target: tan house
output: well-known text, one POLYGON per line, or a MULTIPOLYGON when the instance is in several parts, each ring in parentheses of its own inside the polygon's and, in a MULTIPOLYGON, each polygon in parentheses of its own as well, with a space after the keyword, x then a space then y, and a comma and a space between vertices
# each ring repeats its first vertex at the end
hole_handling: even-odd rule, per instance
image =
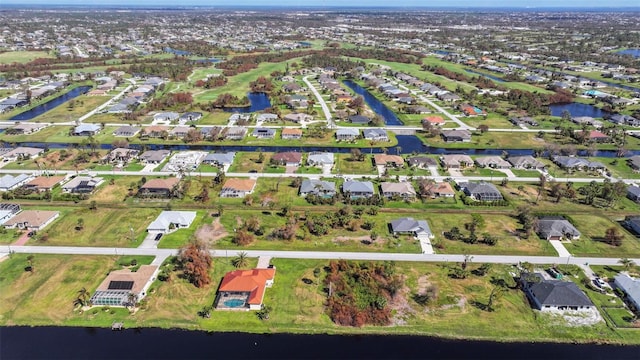
POLYGON ((380 154, 376 154, 375 156, 374 154, 374 162, 376 166, 389 166, 398 167, 404 165, 404 160, 401 156, 395 155, 380 154))
POLYGON ((151 179, 146 182, 139 188, 138 192, 138 196, 141 197, 170 198, 174 190, 178 186, 180 179, 176 177, 170 177, 165 179, 151 179))
POLYGON ((109 273, 109 274, 98 287, 90 299, 90 303, 95 306, 97 305, 104 306, 131 306, 143 299, 146 295, 148 289, 155 279, 158 272, 158 266, 150 265, 142 265, 137 271, 133 272, 129 269, 116 270, 109 273))
POLYGON ((416 197, 416 192, 413 186, 408 182, 392 183, 394 182, 382 182, 381 185, 381 192, 384 197, 387 198, 399 197, 406 200, 413 199, 416 197))
POLYGON ((26 190, 30 190, 39 192, 43 192, 48 190, 52 190, 55 186, 61 183, 65 178, 64 176, 39 176, 24 185, 23 188, 26 190))
POLYGON ((427 194, 432 197, 455 197, 455 191, 451 185, 447 182, 440 182, 438 183, 432 183, 425 186, 424 191, 427 194))
POLYGON ((255 188, 256 184, 256 179, 247 179, 233 178, 226 181, 220 193, 220 197, 243 197, 253 192, 255 188))
POLYGON ((283 130, 282 128, 281 138, 284 139, 301 139, 304 132, 300 129, 292 128, 284 128, 283 130))
POLYGON ((59 211, 30 210, 26 210, 19 213, 4 223, 4 227, 12 229, 16 228, 25 230, 36 231, 41 230, 56 219, 59 215, 59 211))
POLYGON ((458 154, 454 154, 450 155, 442 155, 440 159, 443 166, 448 169, 450 168, 459 169, 468 167, 473 166, 474 162, 468 155, 458 154))

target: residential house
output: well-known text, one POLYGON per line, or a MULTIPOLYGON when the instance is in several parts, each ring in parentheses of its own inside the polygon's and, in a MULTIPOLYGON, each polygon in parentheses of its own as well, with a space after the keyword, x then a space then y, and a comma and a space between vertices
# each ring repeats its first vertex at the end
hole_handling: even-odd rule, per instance
POLYGON ((352 199, 363 198, 368 198, 372 197, 375 193, 373 185, 370 181, 366 181, 346 180, 342 186, 342 192, 347 195, 352 199))
POLYGON ((576 284, 570 281, 554 280, 547 280, 540 274, 532 274, 538 279, 534 280, 530 277, 523 277, 523 279, 529 279, 531 281, 523 280, 523 288, 533 307, 541 311, 564 311, 568 310, 579 311, 588 311, 590 312, 595 310, 595 306, 576 284))
POLYGON ((167 234, 183 228, 187 228, 191 226, 196 217, 197 213, 194 211, 162 211, 154 221, 148 225, 147 232, 152 233, 158 233, 167 234))
POLYGON ((333 197, 336 193, 335 187, 335 183, 327 181, 312 179, 306 179, 302 181, 300 188, 300 196, 306 196, 312 194, 324 198, 328 198, 333 197))
POLYGON ((180 179, 176 177, 170 177, 165 179, 156 178, 147 180, 139 189, 137 195, 138 197, 155 198, 170 198, 174 194, 175 190, 179 185, 180 179))
POLYGON ((624 226, 632 230, 635 234, 640 235, 640 216, 626 216, 624 220, 624 226))
POLYGON ((433 168, 437 168, 438 165, 436 160, 432 158, 425 156, 416 156, 418 157, 414 157, 407 159, 407 163, 408 162, 410 167, 424 169, 433 168))
POLYGON ((626 159, 627 163, 634 172, 640 172, 640 155, 636 155, 626 159))
POLYGON ((560 216, 549 216, 545 217, 541 217, 538 219, 536 232, 541 239, 552 240, 561 240, 565 239, 572 240, 576 240, 580 238, 581 233, 566 219, 560 216))
POLYGON ((440 160, 443 166, 447 169, 462 169, 473 166, 474 162, 468 155, 460 154, 448 154, 440 156, 440 160))
POLYGON ((203 114, 199 112, 186 112, 179 117, 179 123, 195 122, 199 120, 203 117, 203 114))
POLYGON ((275 138, 276 130, 271 128, 255 128, 252 133, 252 136, 262 139, 271 139, 275 138))
POLYGON ((426 184, 423 191, 427 194, 432 197, 455 197, 455 192, 451 185, 447 182, 437 182, 435 183, 430 183, 426 184))
POLYGON ((233 163, 235 156, 235 152, 228 152, 224 153, 210 153, 203 159, 203 163, 211 165, 220 167, 229 166, 233 163))
POLYGON ((298 152, 280 152, 273 155, 270 161, 279 165, 287 166, 296 167, 301 165, 302 154, 298 152))
POLYGON ((172 138, 177 139, 181 139, 185 137, 189 132, 192 128, 191 127, 183 126, 177 126, 170 130, 169 135, 172 138))
POLYGON ((283 84, 283 91, 291 93, 294 92, 294 93, 297 92, 301 91, 303 88, 299 85, 296 83, 290 82, 292 83, 287 83, 283 84))
POLYGON ((477 201, 498 201, 503 200, 502 194, 500 192, 492 183, 482 182, 462 182, 458 184, 459 188, 468 196, 477 201))
POLYGON ((241 140, 246 136, 247 132, 247 128, 241 127, 230 127, 226 129, 226 132, 224 136, 226 140, 241 140))
POLYGON ((627 198, 628 198, 633 201, 636 202, 640 203, 640 187, 635 185, 631 185, 627 187, 627 198))
POLYGON ((141 129, 138 127, 130 126, 126 125, 128 126, 122 126, 116 129, 113 133, 114 136, 119 137, 133 137, 137 135, 140 131, 141 129))
POLYGON ((336 137, 338 141, 350 141, 355 140, 360 136, 360 132, 358 129, 352 128, 341 128, 336 131, 336 137))
POLYGON ((416 195, 416 191, 410 182, 401 182, 397 183, 389 182, 382 182, 381 185, 381 191, 382 195, 386 198, 401 198, 407 200, 415 199, 416 195))
POLYGON ((262 113, 257 116, 256 121, 257 123, 270 122, 276 122, 279 118, 277 114, 267 113, 262 113))
POLYGON ((4 225, 3 224, 14 216, 21 211, 21 208, 19 204, 5 203, 0 203, 0 225, 4 225))
POLYGON ((529 155, 523 156, 509 156, 507 159, 508 162, 512 164, 513 168, 518 169, 537 169, 541 170, 545 168, 545 164, 537 160, 533 157, 529 155))
POLYGON ((93 136, 97 134, 100 130, 101 129, 100 125, 94 124, 82 124, 77 126, 76 126, 73 131, 73 135, 76 136, 93 136))
POLYGON ((163 167, 162 171, 176 172, 191 171, 195 171, 199 167, 203 160, 209 153, 202 151, 180 151, 171 157, 167 164, 163 167))
POLYGON ((475 163, 480 167, 484 168, 487 167, 497 169, 509 169, 513 166, 507 161, 498 156, 487 156, 483 157, 479 157, 475 159, 475 163))
POLYGON ((26 183, 23 187, 24 190, 39 192, 50 191, 56 186, 62 182, 66 178, 63 176, 39 176, 26 183))
POLYGON ((312 152, 308 154, 307 161, 307 165, 312 166, 319 166, 321 167, 327 165, 333 166, 334 162, 334 154, 327 152, 312 152))
POLYGON ((220 193, 220 197, 231 197, 242 198, 250 194, 254 191, 256 184, 256 179, 248 179, 232 178, 226 180, 225 184, 224 184, 220 193))
POLYGON ((445 120, 440 116, 429 116, 422 119, 422 124, 428 123, 432 125, 433 126, 442 126, 445 122, 445 120))
POLYGON ((589 131, 588 132, 588 140, 592 142, 601 143, 606 143, 611 142, 611 138, 607 135, 599 131, 593 130, 589 131))
POLYGON ((368 129, 364 129, 363 131, 363 135, 364 139, 372 141, 381 142, 388 142, 389 138, 386 130, 381 129, 377 128, 372 128, 368 129))
POLYGON ((103 160, 110 163, 123 163, 125 164, 136 158, 140 151, 134 149, 122 148, 115 148, 108 153, 103 160))
POLYGON ((62 190, 66 193, 85 194, 93 192, 104 180, 100 177, 81 176, 77 176, 62 186, 62 190))
POLYGON ((24 210, 6 221, 4 224, 5 227, 11 229, 17 228, 18 229, 32 231, 39 231, 43 229, 52 222, 59 216, 59 211, 30 210, 24 210))
POLYGON ((416 220, 411 217, 405 217, 394 220, 390 222, 390 230, 394 235, 399 234, 410 234, 416 236, 422 236, 430 238, 434 238, 434 235, 431 230, 426 220, 416 220))
POLYGON ((111 271, 91 296, 90 303, 94 306, 110 306, 125 307, 134 305, 143 299, 146 295, 150 286, 155 280, 159 271, 159 267, 155 265, 141 265, 135 272, 128 268, 111 271))
POLYGON ((374 157, 374 163, 376 166, 395 167, 402 167, 404 164, 404 159, 400 156, 396 155, 380 154, 376 154, 374 157))
POLYGON ((168 150, 149 150, 142 153, 139 157, 140 161, 146 164, 160 164, 172 153, 168 150))
POLYGON ((275 267, 264 269, 242 270, 237 270, 229 272, 224 276, 215 299, 216 309, 221 310, 258 310, 262 309, 264 298, 266 288, 273 285, 275 274, 275 267))
POLYGON ((19 123, 14 126, 6 130, 6 135, 27 135, 35 133, 47 127, 49 125, 38 123, 19 123))
POLYGON ((32 176, 28 174, 19 174, 15 176, 9 175, 5 175, 0 177, 0 191, 4 192, 12 190, 22 186, 32 179, 32 176))
POLYGON ((167 126, 159 125, 151 125, 153 126, 144 127, 142 131, 142 137, 155 138, 165 138, 169 136, 169 129, 171 129, 167 126))
POLYGON ((467 130, 462 130, 444 130, 441 132, 441 136, 445 142, 449 143, 454 142, 471 142, 471 133, 467 130))
POLYGON ((605 166, 600 162, 593 162, 589 160, 584 158, 580 158, 569 156, 554 156, 553 161, 559 166, 564 169, 568 169, 580 171, 589 170, 598 170, 605 169, 605 166))
POLYGON ((348 117, 349 121, 354 124, 365 125, 369 124, 371 121, 371 119, 365 116, 361 115, 353 115, 348 117))
POLYGON ((303 134, 303 133, 302 129, 294 128, 283 128, 281 134, 281 138, 284 139, 301 139, 303 134))
POLYGON ((0 155, 4 161, 10 161, 25 160, 37 158, 40 154, 44 152, 44 149, 31 147, 17 147, 17 148, 10 150, 4 154, 0 155))
POLYGON ((177 120, 180 116, 178 113, 174 112, 159 112, 161 113, 156 113, 153 117, 153 121, 156 122, 171 122, 177 120))
POLYGON ((625 295, 625 300, 636 313, 640 312, 640 279, 630 277, 627 273, 618 273, 614 278, 614 282, 617 288, 623 291, 625 295))
POLYGON ((290 121, 292 122, 299 123, 312 120, 313 119, 310 115, 302 113, 292 113, 284 116, 284 120, 290 121))

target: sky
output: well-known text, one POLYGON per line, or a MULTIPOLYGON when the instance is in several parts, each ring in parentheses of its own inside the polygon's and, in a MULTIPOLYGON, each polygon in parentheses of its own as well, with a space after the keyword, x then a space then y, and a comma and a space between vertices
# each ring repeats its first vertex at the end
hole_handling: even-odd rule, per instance
MULTIPOLYGON (((223 6, 323 6, 370 7, 384 6, 401 7, 471 7, 475 8, 482 7, 577 7, 581 8, 598 7, 640 7, 640 0, 615 0, 611 1, 593 0, 496 0, 405 0, 397 2, 386 0, 351 0, 346 2, 342 0, 245 0, 103 0, 96 3, 102 5, 139 5, 162 6, 188 6, 197 5, 214 6, 218 5, 223 6)), ((94 2, 83 0, 0 0, 0 4, 18 4, 29 5, 42 4, 89 5, 94 2)))

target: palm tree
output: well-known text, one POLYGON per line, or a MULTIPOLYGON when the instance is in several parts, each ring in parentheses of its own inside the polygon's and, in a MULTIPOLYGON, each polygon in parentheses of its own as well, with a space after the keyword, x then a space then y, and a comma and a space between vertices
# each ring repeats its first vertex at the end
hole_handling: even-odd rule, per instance
POLYGON ((636 266, 636 263, 632 260, 628 258, 623 258, 619 260, 618 263, 622 265, 625 271, 629 271, 632 267, 636 266))
POLYGON ((88 291, 85 287, 82 287, 77 293, 77 297, 75 301, 74 302, 74 306, 82 307, 83 306, 87 305, 88 301, 90 297, 90 293, 88 291))
POLYGON ((247 258, 248 254, 243 251, 238 253, 236 257, 233 258, 231 262, 234 267, 237 268, 246 267, 247 265, 248 260, 247 258))
POLYGON ((127 307, 135 308, 137 301, 138 300, 137 295, 132 292, 129 292, 127 300, 127 307))

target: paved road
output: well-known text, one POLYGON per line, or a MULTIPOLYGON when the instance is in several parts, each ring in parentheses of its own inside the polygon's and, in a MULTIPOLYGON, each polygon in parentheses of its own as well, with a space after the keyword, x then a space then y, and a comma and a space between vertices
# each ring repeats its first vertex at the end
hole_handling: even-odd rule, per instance
POLYGON ((319 92, 311 83, 308 79, 311 76, 315 76, 314 74, 310 75, 304 77, 303 80, 308 87, 313 93, 321 107, 324 113, 326 119, 330 128, 334 128, 335 124, 332 119, 331 113, 329 108, 319 92))
MULTIPOLYGON (((399 261, 434 262, 463 262, 466 255, 454 254, 450 255, 442 254, 419 254, 344 252, 298 251, 283 251, 235 249, 231 250, 219 249, 211 252, 214 257, 233 257, 244 251, 248 257, 255 257, 266 256, 274 258, 299 259, 316 259, 325 260, 334 259, 357 260, 373 260, 382 261, 386 260, 399 261)), ((47 254, 92 255, 134 255, 169 256, 177 254, 177 249, 112 248, 98 247, 64 247, 42 246, 5 246, 0 246, 0 253, 5 255, 11 251, 18 253, 47 254)), ((472 255, 472 262, 481 263, 516 264, 520 262, 528 262, 534 264, 570 264, 579 265, 583 264, 598 265, 618 265, 619 258, 574 257, 534 256, 473 255, 472 255)), ((631 259, 637 263, 640 263, 640 259, 631 259)))
POLYGON ((458 124, 460 129, 474 130, 475 128, 472 127, 468 125, 459 119, 455 116, 451 114, 447 111, 423 95, 419 95, 419 99, 424 102, 431 106, 439 112, 443 114, 450 119, 458 124))

